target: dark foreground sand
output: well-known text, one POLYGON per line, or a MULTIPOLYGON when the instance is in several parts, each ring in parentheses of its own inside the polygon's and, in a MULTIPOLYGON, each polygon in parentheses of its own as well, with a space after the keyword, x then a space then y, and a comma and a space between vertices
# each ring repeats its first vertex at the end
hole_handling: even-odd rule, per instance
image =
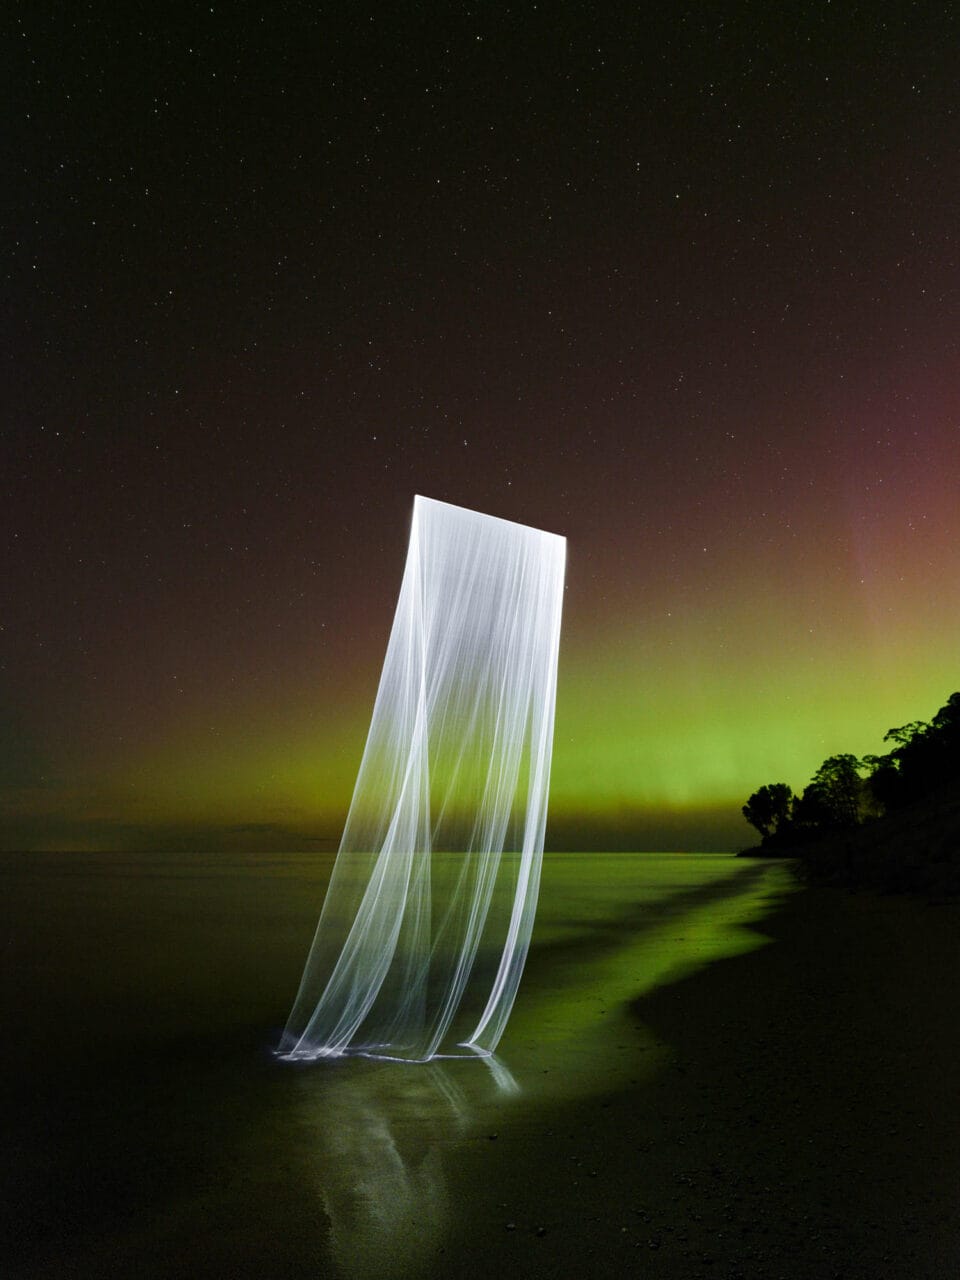
POLYGON ((500 1132, 495 1190, 487 1151, 476 1150, 461 1167, 462 1220, 436 1260, 436 1275, 758 1277, 932 1280, 960 1275, 960 945, 960 907, 810 888, 791 897, 761 927, 773 944, 714 966, 636 1003, 632 1012, 669 1045, 667 1066, 637 1087, 500 1132))
POLYGON ((784 1277, 790 1280, 952 1280, 960 1274, 960 907, 819 888, 771 896, 774 910, 752 926, 771 941, 625 1001, 637 963, 663 935, 695 951, 697 910, 721 913, 743 886, 765 883, 768 867, 748 862, 714 883, 614 920, 598 916, 571 942, 533 955, 502 1059, 522 1091, 513 1094, 484 1062, 409 1067, 356 1061, 301 1070, 276 1063, 264 1049, 264 1028, 297 974, 304 944, 290 921, 312 928, 301 882, 268 871, 259 879, 179 879, 90 875, 64 878, 60 902, 46 873, 7 890, 6 1040, 0 1048, 5 1099, 4 1165, 0 1169, 0 1275, 29 1280, 198 1277, 365 1280, 425 1277, 784 1277), (263 905, 252 932, 251 884, 263 905), (74 913, 83 931, 65 928, 74 913))

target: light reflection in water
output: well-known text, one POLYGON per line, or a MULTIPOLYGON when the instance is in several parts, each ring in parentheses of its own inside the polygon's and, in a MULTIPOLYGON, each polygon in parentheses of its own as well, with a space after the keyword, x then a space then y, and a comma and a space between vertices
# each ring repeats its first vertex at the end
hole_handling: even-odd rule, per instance
POLYGON ((346 1277, 383 1276, 386 1262, 391 1276, 418 1272, 436 1255, 451 1212, 444 1161, 448 1152, 480 1129, 485 1121, 521 1094, 519 1085, 504 1062, 494 1056, 413 1064, 353 1058, 302 1070, 307 1136, 316 1162, 317 1182, 330 1227, 331 1248, 339 1271, 346 1277))
POLYGON ((477 1207, 457 1191, 458 1153, 481 1143, 494 1189, 503 1145, 487 1138, 521 1120, 528 1124, 537 1111, 644 1084, 657 1070, 667 1050, 641 1022, 634 1006, 638 998, 713 962, 766 944, 756 926, 778 898, 795 887, 784 865, 721 859, 625 860, 606 867, 602 886, 584 876, 583 863, 555 866, 524 981, 504 1045, 510 1065, 501 1057, 434 1060, 424 1065, 353 1058, 298 1068, 311 1173, 330 1223, 332 1253, 339 1273, 350 1280, 382 1275, 411 1276, 443 1272, 439 1253, 450 1227, 477 1207))

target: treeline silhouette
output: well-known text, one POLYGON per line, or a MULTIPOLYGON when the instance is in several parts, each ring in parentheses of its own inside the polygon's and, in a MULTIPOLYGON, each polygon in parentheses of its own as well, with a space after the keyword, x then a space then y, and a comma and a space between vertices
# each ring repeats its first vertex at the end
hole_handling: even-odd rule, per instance
POLYGON ((917 721, 887 730, 883 741, 892 747, 885 755, 837 754, 826 759, 799 796, 785 783, 766 784, 751 795, 741 811, 761 835, 760 847, 743 852, 800 857, 809 879, 853 885, 868 884, 887 889, 931 889, 953 893, 960 892, 960 692, 955 692, 929 722, 917 721))

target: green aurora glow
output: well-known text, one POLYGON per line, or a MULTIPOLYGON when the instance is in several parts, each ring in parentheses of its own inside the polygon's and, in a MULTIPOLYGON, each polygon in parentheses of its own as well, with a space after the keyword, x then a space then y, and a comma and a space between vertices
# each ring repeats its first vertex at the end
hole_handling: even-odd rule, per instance
POLYGON ((880 751, 886 728, 931 715, 960 684, 960 441, 955 144, 943 126, 957 103, 952 13, 920 21, 913 9, 866 24, 827 5, 784 18, 775 6, 747 6, 737 20, 623 9, 567 25, 547 5, 506 21, 495 9, 412 24, 405 8, 359 23, 349 5, 318 18, 309 6, 265 26, 203 7, 136 20, 24 21, 9 74, 25 105, 8 119, 13 183, 1 540, 5 597, 0 627, 0 845, 7 848, 336 847, 359 762, 399 584, 415 492, 563 534, 569 550, 547 847, 732 849, 752 838, 739 806, 764 781, 802 787, 826 755, 880 751))

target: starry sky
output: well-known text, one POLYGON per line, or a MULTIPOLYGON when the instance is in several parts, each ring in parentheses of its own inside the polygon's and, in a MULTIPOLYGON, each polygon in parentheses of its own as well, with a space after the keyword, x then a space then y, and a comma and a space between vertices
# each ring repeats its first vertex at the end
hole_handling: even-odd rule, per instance
POLYGON ((567 535, 568 567, 548 848, 733 848, 750 840, 739 806, 760 783, 783 780, 799 789, 829 753, 878 751, 886 728, 932 714, 960 684, 960 343, 958 13, 953 5, 809 3, 770 4, 16 5, 4 50, 3 422, 0 461, 0 842, 5 849, 335 848, 350 797, 400 581, 415 492, 567 535))

